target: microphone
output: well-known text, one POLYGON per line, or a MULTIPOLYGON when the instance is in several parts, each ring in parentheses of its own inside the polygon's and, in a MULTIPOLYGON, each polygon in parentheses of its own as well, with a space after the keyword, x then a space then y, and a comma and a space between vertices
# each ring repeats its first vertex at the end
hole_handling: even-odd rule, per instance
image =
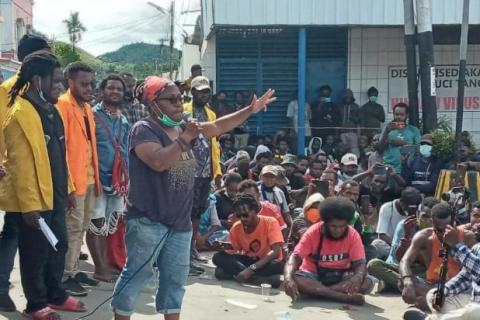
MULTIPOLYGON (((206 139, 202 133, 200 133, 197 139, 202 143, 205 148, 209 148, 209 146, 206 140, 206 139)), ((192 114, 193 113, 184 111, 183 113, 184 121, 187 122, 191 121, 193 118, 192 114)))

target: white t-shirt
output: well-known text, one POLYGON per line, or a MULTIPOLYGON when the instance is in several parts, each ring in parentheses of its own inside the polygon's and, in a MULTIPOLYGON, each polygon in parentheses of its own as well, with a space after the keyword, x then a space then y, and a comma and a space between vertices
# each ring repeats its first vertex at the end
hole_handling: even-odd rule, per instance
POLYGON ((273 188, 273 192, 262 192, 262 190, 261 186, 259 186, 260 198, 261 201, 267 201, 274 204, 278 206, 283 214, 285 214, 290 212, 286 198, 285 194, 284 193, 280 188, 276 187, 273 188))
MULTIPOLYGON (((294 128, 296 133, 297 132, 298 134, 298 104, 297 100, 293 100, 288 104, 287 113, 287 117, 289 118, 293 118, 294 128)), ((305 136, 310 138, 311 134, 310 121, 312 117, 311 116, 311 108, 309 104, 305 102, 305 136)))
POLYGON ((395 201, 388 202, 382 205, 379 212, 379 218, 377 226, 377 230, 376 230, 378 234, 386 234, 392 240, 398 223, 406 218, 406 216, 400 214, 396 207, 395 203, 396 199, 395 201))

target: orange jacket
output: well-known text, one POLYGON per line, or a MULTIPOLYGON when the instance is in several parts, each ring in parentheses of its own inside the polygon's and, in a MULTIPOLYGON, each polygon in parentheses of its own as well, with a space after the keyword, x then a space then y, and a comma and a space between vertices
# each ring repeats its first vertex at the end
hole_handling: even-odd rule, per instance
MULTIPOLYGON (((85 195, 87 188, 87 144, 88 142, 87 131, 82 110, 69 90, 59 98, 57 106, 63 117, 64 121, 67 155, 67 160, 75 187, 75 195, 85 195)), ((85 108, 88 119, 89 125, 88 129, 90 133, 93 158, 93 164, 96 194, 100 195, 100 185, 98 167, 98 159, 96 141, 94 117, 90 105, 86 104, 85 108)))

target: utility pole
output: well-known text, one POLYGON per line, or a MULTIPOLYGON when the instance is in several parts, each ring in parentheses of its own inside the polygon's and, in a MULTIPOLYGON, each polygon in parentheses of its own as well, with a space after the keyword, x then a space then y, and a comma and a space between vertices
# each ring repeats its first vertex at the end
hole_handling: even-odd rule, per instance
POLYGON ((170 43, 169 72, 169 77, 172 81, 173 79, 173 59, 174 39, 174 26, 175 6, 175 1, 173 0, 172 1, 170 9, 170 43))
POLYGON ((414 16, 414 0, 404 0, 404 33, 405 35, 404 40, 406 51, 407 73, 407 79, 408 91, 410 123, 415 126, 419 127, 419 115, 418 92, 417 70, 416 51, 416 34, 414 16))
POLYGON ((416 0, 418 31, 418 38, 420 62, 420 74, 421 82, 423 133, 430 133, 437 125, 436 91, 434 58, 433 49, 432 16, 431 15, 431 0, 416 0))
POLYGON ((457 102, 456 125, 456 132, 455 130, 457 142, 462 131, 463 125, 463 112, 464 104, 465 84, 466 64, 468 44, 468 37, 469 15, 469 8, 470 0, 464 0, 463 5, 463 14, 461 31, 460 46, 460 57, 459 68, 458 89, 457 102))

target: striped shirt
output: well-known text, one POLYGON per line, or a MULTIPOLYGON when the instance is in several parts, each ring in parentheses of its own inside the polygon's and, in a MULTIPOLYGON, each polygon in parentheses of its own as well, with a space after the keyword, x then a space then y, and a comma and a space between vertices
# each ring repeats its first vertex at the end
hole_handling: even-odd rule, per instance
POLYGON ((480 303, 480 244, 476 244, 471 250, 464 243, 460 243, 453 247, 452 249, 454 257, 460 262, 463 268, 460 272, 445 285, 446 291, 446 295, 450 296, 469 291, 471 291, 471 298, 472 302, 480 303))

